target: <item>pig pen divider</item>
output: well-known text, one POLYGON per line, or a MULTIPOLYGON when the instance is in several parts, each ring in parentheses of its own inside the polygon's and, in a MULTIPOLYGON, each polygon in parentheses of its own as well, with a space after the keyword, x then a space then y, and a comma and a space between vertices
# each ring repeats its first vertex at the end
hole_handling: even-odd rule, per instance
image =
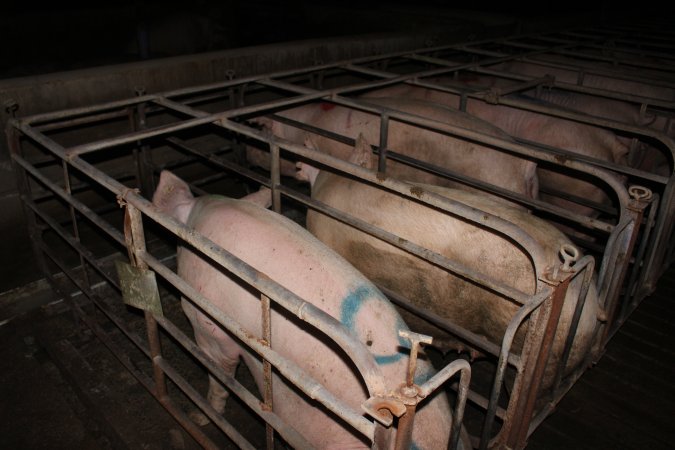
MULTIPOLYGON (((239 327, 236 321, 224 315, 205 298, 146 251, 141 212, 145 214, 197 248, 201 248, 211 259, 236 274, 302 320, 320 330, 338 344, 360 370, 372 398, 377 398, 379 409, 369 411, 380 421, 390 424, 392 419, 379 410, 397 404, 398 400, 385 391, 382 376, 371 353, 342 325, 330 316, 293 294, 182 224, 157 212, 156 208, 133 190, 119 183, 76 156, 68 156, 65 149, 47 137, 41 137, 39 142, 61 159, 81 171, 117 196, 125 205, 130 226, 124 236, 71 196, 68 192, 46 178, 20 155, 19 136, 13 128, 10 134, 14 162, 25 171, 22 177, 31 176, 44 186, 69 204, 71 208, 96 223, 115 240, 126 245, 133 264, 142 270, 151 267, 241 340, 245 342, 311 398, 320 402, 373 442, 377 437, 379 425, 364 418, 360 412, 352 410, 305 373, 291 361, 281 356, 239 327)), ((214 447, 198 428, 186 420, 184 413, 178 412, 167 396, 164 378, 166 374, 215 421, 222 430, 243 448, 252 448, 227 422, 220 418, 161 355, 157 324, 188 349, 195 350, 197 346, 162 316, 145 311, 149 349, 134 336, 133 341, 152 360, 154 375, 154 386, 137 373, 139 379, 202 445, 208 448, 214 447)), ((459 361, 445 367, 441 372, 419 387, 427 395, 460 372, 460 391, 451 426, 454 433, 453 448, 457 445, 470 374, 470 366, 465 362, 459 361)), ((245 394, 244 399, 248 395, 248 404, 279 432, 295 448, 307 448, 307 443, 294 430, 290 429, 271 412, 259 406, 251 394, 245 394)), ((83 292, 89 293, 88 280, 82 284, 47 245, 36 241, 40 248, 83 292)), ((32 202, 27 184, 22 181, 24 199, 28 208, 64 237, 68 234, 32 202)), ((196 357, 207 365, 216 376, 236 393, 241 394, 241 389, 201 352, 196 357)), ((98 264, 79 242, 76 235, 67 242, 79 250, 83 270, 85 261, 98 269, 98 264)), ((124 329, 123 321, 110 315, 112 321, 129 337, 134 335, 124 329)), ((127 360, 115 347, 114 352, 121 360, 127 360)), ((21 127, 27 134, 32 134, 28 127, 21 127)), ((402 432, 396 439, 406 439, 402 432)), ((53 281, 49 269, 45 274, 53 281)), ((117 282, 107 279, 116 287, 117 282)), ((75 306, 79 314, 82 308, 75 306)), ((102 307, 88 295, 97 306, 102 307)), ((86 314, 82 313, 87 324, 86 314)))

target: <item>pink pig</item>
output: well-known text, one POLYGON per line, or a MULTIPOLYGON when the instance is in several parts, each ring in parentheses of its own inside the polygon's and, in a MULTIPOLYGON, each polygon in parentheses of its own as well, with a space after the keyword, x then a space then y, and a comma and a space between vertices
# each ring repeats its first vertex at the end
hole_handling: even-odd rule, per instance
MULTIPOLYGON (((397 331, 408 328, 390 302, 356 269, 298 225, 282 216, 266 209, 271 197, 267 189, 238 200, 217 196, 193 197, 187 184, 169 172, 163 171, 153 199, 155 206, 200 233, 281 285, 337 319, 367 346, 381 371, 388 393, 404 382, 409 354, 397 331)), ((356 373, 353 365, 339 349, 321 333, 279 307, 272 306, 272 349, 295 363, 338 398, 358 412, 368 397, 362 378, 356 373)), ((177 255, 178 274, 227 315, 233 318, 250 334, 261 338, 260 295, 256 290, 215 266, 185 247, 179 247, 177 255)), ((283 378, 273 375, 274 412, 316 448, 370 448, 370 443, 319 405, 303 396, 283 378)), ((262 392, 263 375, 260 358, 253 352, 243 347, 218 325, 184 298, 182 306, 193 327, 196 343, 229 374, 233 375, 240 358, 246 363, 262 392)), ((412 440, 418 448, 447 448, 451 429, 451 412, 445 394, 441 392, 426 399, 419 405, 412 440)), ((211 376, 208 401, 219 412, 223 412, 228 392, 211 376)), ((427 360, 419 359, 416 377, 425 379, 434 373, 427 360)), ((471 449, 463 431, 459 448, 471 449)))

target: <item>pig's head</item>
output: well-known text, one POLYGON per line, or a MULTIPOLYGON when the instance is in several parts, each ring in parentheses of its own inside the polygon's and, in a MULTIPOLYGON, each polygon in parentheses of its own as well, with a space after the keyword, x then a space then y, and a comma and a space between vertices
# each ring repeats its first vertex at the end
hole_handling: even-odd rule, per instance
POLYGON ((152 200, 153 204, 162 212, 171 216, 181 222, 185 224, 195 203, 195 197, 193 196, 187 183, 169 171, 163 170, 160 175, 160 180, 152 200))
MULTIPOLYGON (((356 140, 355 146, 353 151, 348 159, 349 162, 371 170, 376 167, 376 160, 374 155, 371 151, 371 147, 361 132, 356 140)), ((299 161, 296 165, 297 170, 295 178, 301 181, 308 181, 313 187, 320 171, 319 169, 309 164, 299 161)), ((305 146, 312 148, 309 141, 306 140, 305 146)))
MULTIPOLYGON (((271 166, 269 149, 266 143, 259 142, 255 145, 246 145, 246 160, 251 166, 258 167, 269 170, 271 166)), ((268 136, 274 136, 285 139, 290 139, 285 134, 286 127, 279 122, 275 121, 268 117, 260 117, 248 121, 252 124, 259 126, 262 132, 268 136)), ((280 171, 282 176, 296 176, 295 162, 284 159, 281 159, 280 164, 280 171)))

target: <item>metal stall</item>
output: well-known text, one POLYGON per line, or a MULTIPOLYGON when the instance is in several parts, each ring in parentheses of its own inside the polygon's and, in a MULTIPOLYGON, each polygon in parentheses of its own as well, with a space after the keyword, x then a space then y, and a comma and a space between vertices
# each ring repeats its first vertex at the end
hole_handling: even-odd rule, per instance
MULTIPOLYGON (((147 200, 154 189, 154 176, 163 168, 179 169, 194 180, 194 192, 223 192, 207 187, 213 183, 225 183, 242 190, 250 183, 271 187, 276 211, 281 212, 289 205, 304 205, 333 215, 398 246, 519 306, 501 343, 490 343, 468 330, 420 312, 495 363, 484 391, 472 385, 468 401, 483 412, 472 443, 479 448, 522 448, 533 431, 602 349, 609 327, 598 324, 596 349, 571 375, 562 375, 590 283, 596 285, 605 315, 613 314, 642 220, 646 191, 632 189, 633 199, 607 169, 658 181, 668 180, 534 144, 496 138, 472 130, 379 106, 348 94, 399 83, 424 83, 421 78, 449 74, 464 70, 478 70, 479 62, 445 64, 439 57, 443 52, 471 52, 466 45, 439 47, 411 53, 387 55, 235 80, 9 121, 8 134, 35 250, 45 274, 54 282, 56 288, 67 294, 75 285, 113 322, 125 330, 125 319, 111 311, 109 297, 118 299, 120 283, 110 267, 111 256, 127 250, 131 263, 143 274, 150 269, 161 276, 160 290, 173 292, 175 297, 161 295, 163 309, 176 304, 175 293, 191 298, 227 329, 238 336, 304 391, 321 387, 300 382, 301 374, 289 367, 288 362, 262 344, 245 339, 234 318, 223 317, 208 301, 179 279, 170 267, 173 255, 162 236, 164 228, 251 284, 255 289, 291 311, 303 300, 258 276, 244 262, 233 259, 223 250, 158 213, 147 200), (279 155, 294 155, 419 203, 507 238, 534 261, 542 250, 534 240, 512 223, 391 177, 370 171, 259 130, 246 121, 310 102, 326 102, 380 116, 380 144, 375 149, 386 167, 386 160, 397 160, 548 214, 559 216, 605 235, 597 277, 593 282, 594 265, 590 257, 548 268, 532 266, 537 286, 533 295, 493 281, 488 273, 475 272, 423 248, 418 248, 337 211, 326 209, 309 198, 303 188, 280 177, 279 155), (584 217, 540 200, 534 200, 405 156, 406 149, 386 147, 389 121, 401 122, 433 132, 480 143, 521 158, 572 170, 607 186, 616 200, 611 220, 584 217), (577 276, 584 279, 561 361, 549 362, 548 357, 569 283, 577 276), (242 147, 252 142, 269 146, 273 164, 269 174, 242 166, 242 147), (551 391, 542 395, 539 384, 547 364, 558 364, 558 377, 551 391), (521 350, 511 349, 515 333, 523 326, 528 334, 521 350), (510 393, 502 388, 508 366, 517 373, 510 393), (53 274, 64 271, 72 284, 64 284, 53 274), (117 201, 126 207, 124 218, 118 211, 117 201), (383 75, 399 67, 402 73, 383 75)), ((224 432, 244 448, 247 444, 230 425, 219 420, 160 351, 159 336, 167 333, 189 350, 216 376, 253 405, 255 401, 224 376, 172 322, 147 305, 144 321, 149 343, 144 343, 133 330, 124 331, 152 364, 145 365, 146 373, 122 353, 119 357, 204 446, 213 446, 167 395, 166 377, 202 407, 224 432)), ((368 387, 373 357, 332 321, 316 312, 310 323, 342 346, 362 372, 368 387)), ((380 425, 345 407, 319 389, 321 402, 357 429, 372 442, 380 425)), ((440 373, 446 378, 461 370, 464 375, 455 385, 457 396, 454 429, 457 438, 469 365, 455 361, 440 373)), ((302 446, 302 438, 284 427, 277 416, 258 405, 253 407, 269 425, 294 446, 302 446)), ((105 342, 106 334, 91 319, 90 305, 71 304, 105 342)), ((442 381, 434 379, 421 387, 424 392, 437 388, 442 381)), ((637 134, 648 132, 613 123, 616 128, 637 134)), ((329 136, 353 146, 351 136, 329 136)), ((290 125, 327 134, 304 123, 290 125)), ((401 305, 407 303, 394 292, 386 292, 401 305)), ((660 217, 661 209, 653 208, 649 218, 660 217)), ((527 49, 519 57, 542 51, 527 49)), ((574 120, 596 121, 578 114, 574 120)), ((490 57, 486 64, 500 62, 498 57, 490 57)), ((484 41, 471 46, 491 45, 493 41, 484 41)), ((381 394, 371 387, 371 395, 381 394)))
MULTIPOLYGON (((648 45, 644 42, 639 50, 618 47, 621 39, 608 31, 581 30, 583 31, 516 37, 483 41, 433 51, 401 55, 395 59, 383 59, 366 67, 353 65, 350 69, 402 85, 424 88, 452 99, 453 105, 465 110, 468 100, 527 112, 608 129, 631 141, 629 157, 649 152, 662 162, 660 167, 640 167, 636 160, 629 164, 610 161, 559 149, 554 149, 530 140, 518 139, 521 143, 535 146, 561 160, 574 159, 607 169, 625 179, 635 203, 631 206, 640 228, 636 254, 630 257, 631 250, 621 252, 622 273, 607 285, 609 327, 605 335, 605 342, 643 298, 650 292, 661 274, 673 260, 673 152, 675 144, 672 138, 673 86, 672 60, 665 51, 670 47, 664 42, 655 43, 663 52, 644 50, 648 45), (560 105, 548 98, 560 92, 567 94, 583 95, 585 102, 610 100, 611 104, 601 103, 605 109, 595 110, 575 109, 562 100, 560 105), (589 51, 583 52, 585 48, 618 53, 624 52, 662 58, 659 63, 603 57, 589 51), (639 95, 651 89, 668 94, 669 98, 639 95), (413 61, 428 66, 422 70, 411 67, 413 61), (623 107, 635 113, 635 117, 624 117, 623 107), (625 69, 628 65, 650 70, 645 76, 644 70, 625 69), (617 116, 610 108, 618 108, 623 116, 617 116)), ((601 258, 600 279, 606 281, 607 263, 615 264, 618 253, 599 247, 597 242, 577 242, 601 258)), ((545 193, 596 209, 598 216, 612 220, 615 209, 558 191, 550 191, 545 193)), ((593 227, 587 218, 572 219, 585 228, 593 227)), ((533 209, 546 213, 546 209, 533 205, 533 209)))

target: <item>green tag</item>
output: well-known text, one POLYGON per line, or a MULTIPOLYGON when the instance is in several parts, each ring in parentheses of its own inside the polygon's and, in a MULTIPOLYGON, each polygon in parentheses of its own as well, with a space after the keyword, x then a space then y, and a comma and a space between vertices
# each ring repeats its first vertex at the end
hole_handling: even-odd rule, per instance
POLYGON ((151 312, 157 315, 163 316, 162 308, 154 271, 142 270, 135 267, 124 261, 118 261, 115 262, 117 272, 120 282, 122 293, 124 303, 142 310, 151 312))

